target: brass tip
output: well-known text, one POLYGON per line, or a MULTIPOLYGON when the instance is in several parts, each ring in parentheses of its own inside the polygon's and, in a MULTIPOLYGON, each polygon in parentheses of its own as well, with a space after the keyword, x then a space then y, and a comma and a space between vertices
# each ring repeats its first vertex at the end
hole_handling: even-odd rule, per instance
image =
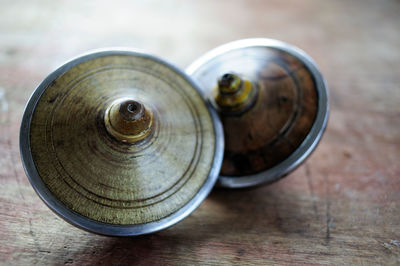
POLYGON ((238 75, 233 73, 226 73, 221 76, 218 80, 218 84, 214 91, 214 97, 217 104, 221 111, 225 113, 230 113, 234 114, 243 112, 247 110, 252 106, 256 99, 258 94, 257 89, 249 80, 242 78, 238 75))
POLYGON ((230 73, 225 73, 227 74, 222 75, 220 79, 218 81, 218 87, 221 93, 226 94, 230 94, 234 93, 239 89, 242 82, 241 81, 240 77, 234 74, 230 73))
POLYGON ((108 132, 115 138, 120 141, 128 143, 134 143, 143 140, 151 133, 153 124, 153 117, 152 112, 141 103, 137 101, 129 99, 125 99, 113 103, 106 109, 104 119, 105 125, 108 132))
POLYGON ((119 112, 122 117, 126 120, 129 121, 133 121, 138 120, 143 117, 145 110, 144 112, 144 107, 142 103, 132 100, 126 100, 119 105, 119 112))

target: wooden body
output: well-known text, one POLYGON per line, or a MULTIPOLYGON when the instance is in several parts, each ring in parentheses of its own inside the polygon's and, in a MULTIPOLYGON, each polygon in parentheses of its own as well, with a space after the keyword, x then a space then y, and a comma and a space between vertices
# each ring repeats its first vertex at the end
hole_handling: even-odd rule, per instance
MULTIPOLYGON (((325 85, 319 72, 309 59, 296 54, 295 48, 286 44, 266 39, 250 39, 227 44, 212 51, 201 58, 190 66, 187 71, 200 85, 204 93, 219 111, 224 128, 226 146, 221 176, 234 177, 242 177, 265 173, 267 179, 273 176, 265 172, 277 166, 289 169, 295 167, 286 160, 303 146, 305 138, 310 135, 311 141, 318 141, 317 137, 323 132, 325 126, 321 126, 321 120, 326 120, 328 105, 325 85), (231 83, 233 87, 225 92, 226 83, 231 83), (319 126, 314 128, 312 133, 313 126, 319 122, 319 126), (237 78, 242 82, 236 82, 237 78)), ((307 157, 307 149, 303 149, 296 157, 307 157)), ((273 177, 276 181, 279 175, 273 177)))
MULTIPOLYGON (((48 87, 39 86, 38 90, 46 88, 33 111, 32 121, 30 122, 30 147, 22 146, 21 149, 29 149, 40 178, 56 199, 62 202, 68 208, 92 220, 109 224, 124 225, 146 224, 159 221, 179 211, 195 197, 210 178, 210 173, 213 166, 216 152, 216 135, 212 119, 205 103, 191 83, 168 66, 141 55, 114 53, 108 54, 96 54, 91 58, 69 68, 66 72, 55 78, 48 87), (151 111, 150 119, 143 110, 143 117, 129 121, 127 106, 129 102, 144 106, 151 111), (125 138, 121 138, 108 130, 105 116, 109 115, 110 127, 127 137, 139 137, 150 130, 152 134, 133 143, 128 143, 125 138), (136 99, 144 104, 125 100, 121 105, 114 103, 120 99, 136 99), (130 126, 130 123, 142 123, 138 125, 130 126)), ((37 179, 31 178, 33 186, 37 189, 37 179)), ((34 175, 28 167, 27 175, 34 175)))
POLYGON ((225 155, 221 175, 230 176, 239 176, 255 174, 269 169, 283 161, 295 151, 309 133, 315 119, 318 108, 318 96, 313 78, 310 73, 299 60, 288 54, 272 50, 270 58, 257 59, 255 54, 255 61, 261 64, 255 73, 246 73, 241 75, 251 75, 252 84, 258 88, 258 96, 254 105, 247 111, 238 115, 222 114, 221 118, 223 122, 226 142, 225 155))

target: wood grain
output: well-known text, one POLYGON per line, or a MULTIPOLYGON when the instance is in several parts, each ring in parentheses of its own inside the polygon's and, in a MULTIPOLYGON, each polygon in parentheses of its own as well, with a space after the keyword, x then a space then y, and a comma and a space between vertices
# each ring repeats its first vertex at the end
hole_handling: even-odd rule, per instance
POLYGON ((299 59, 288 53, 269 47, 255 46, 230 50, 218 55, 201 65, 191 72, 191 76, 200 84, 211 101, 215 101, 214 105, 219 107, 221 119, 224 127, 225 141, 225 151, 223 165, 221 171, 221 176, 243 176, 261 173, 281 163, 296 151, 310 132, 315 120, 318 110, 318 93, 314 78, 310 71, 299 59), (225 75, 226 71, 236 73, 251 82, 254 87, 253 91, 257 91, 253 104, 248 107, 242 107, 243 111, 227 110, 220 106, 217 98, 213 99, 218 80, 225 75))
POLYGON ((400 185, 399 181, 400 173, 400 54, 397 49, 400 45, 400 4, 398 0, 278 1, 149 1, 64 1, 13 1, 1 1, 0 32, 0 188, 0 262, 6 265, 120 265, 245 264, 372 265, 397 265, 400 259, 400 185), (54 215, 41 201, 31 187, 25 175, 19 158, 18 133, 23 108, 29 96, 40 81, 65 60, 89 49, 107 46, 129 46, 144 49, 164 57, 184 67, 207 51, 221 44, 238 39, 258 36, 276 38, 296 45, 311 55, 320 67, 329 84, 331 100, 331 115, 326 133, 317 149, 304 165, 278 183, 252 190, 237 191, 215 190, 193 214, 176 226, 156 234, 135 238, 113 238, 94 235, 75 228, 54 215))

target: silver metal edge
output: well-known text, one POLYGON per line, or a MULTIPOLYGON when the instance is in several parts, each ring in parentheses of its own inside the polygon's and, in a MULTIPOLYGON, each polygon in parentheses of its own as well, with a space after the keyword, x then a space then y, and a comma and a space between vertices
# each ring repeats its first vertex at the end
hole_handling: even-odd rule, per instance
POLYGON ((25 172, 31 184, 36 192, 46 205, 59 216, 71 224, 88 231, 99 234, 113 236, 133 236, 153 233, 172 226, 186 217, 196 209, 207 196, 214 186, 219 174, 222 163, 224 147, 224 138, 222 124, 217 114, 209 104, 205 101, 206 106, 212 118, 216 140, 213 164, 208 176, 201 188, 198 192, 189 202, 176 212, 166 217, 154 222, 144 224, 132 225, 116 225, 99 222, 83 216, 75 212, 68 208, 51 193, 39 176, 32 157, 30 145, 30 126, 34 110, 41 96, 51 83, 54 80, 72 67, 86 61, 99 57, 113 55, 129 55, 151 59, 156 62, 165 65, 183 77, 203 97, 202 92, 189 76, 175 66, 155 56, 135 50, 124 48, 107 48, 89 52, 75 58, 65 63, 45 78, 35 90, 28 101, 23 114, 20 131, 20 153, 25 172))
POLYGON ((280 179, 298 167, 312 152, 316 147, 320 140, 326 128, 329 115, 328 87, 318 67, 311 57, 307 55, 304 51, 296 47, 281 41, 265 38, 253 38, 249 39, 245 39, 232 42, 222 45, 214 49, 202 56, 190 65, 185 71, 191 76, 204 64, 217 57, 227 52, 248 47, 265 47, 274 48, 288 53, 300 59, 311 72, 315 80, 319 99, 317 116, 310 132, 293 154, 279 164, 265 171, 253 175, 249 175, 241 177, 233 176, 220 176, 217 185, 229 188, 239 188, 252 187, 271 183, 280 179))

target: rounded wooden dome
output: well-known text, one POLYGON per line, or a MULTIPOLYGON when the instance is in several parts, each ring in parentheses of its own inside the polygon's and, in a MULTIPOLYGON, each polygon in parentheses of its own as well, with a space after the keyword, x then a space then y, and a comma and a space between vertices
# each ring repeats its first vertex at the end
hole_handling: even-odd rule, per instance
POLYGON ((192 76, 220 114, 225 134, 225 153, 219 181, 220 185, 228 187, 247 187, 272 182, 279 179, 300 164, 311 152, 316 146, 326 126, 328 114, 327 88, 321 74, 313 61, 302 51, 285 43, 268 39, 248 39, 234 42, 218 47, 196 61, 187 69, 187 73, 192 76))
POLYGON ((198 206, 212 188, 218 176, 223 155, 223 137, 221 125, 216 114, 205 102, 190 78, 173 66, 155 57, 132 51, 109 50, 96 52, 79 57, 67 63, 48 76, 38 87, 29 101, 23 117, 20 140, 22 157, 28 177, 41 198, 57 213, 75 225, 97 233, 111 235, 136 235, 153 232, 167 227, 184 218, 198 206))

